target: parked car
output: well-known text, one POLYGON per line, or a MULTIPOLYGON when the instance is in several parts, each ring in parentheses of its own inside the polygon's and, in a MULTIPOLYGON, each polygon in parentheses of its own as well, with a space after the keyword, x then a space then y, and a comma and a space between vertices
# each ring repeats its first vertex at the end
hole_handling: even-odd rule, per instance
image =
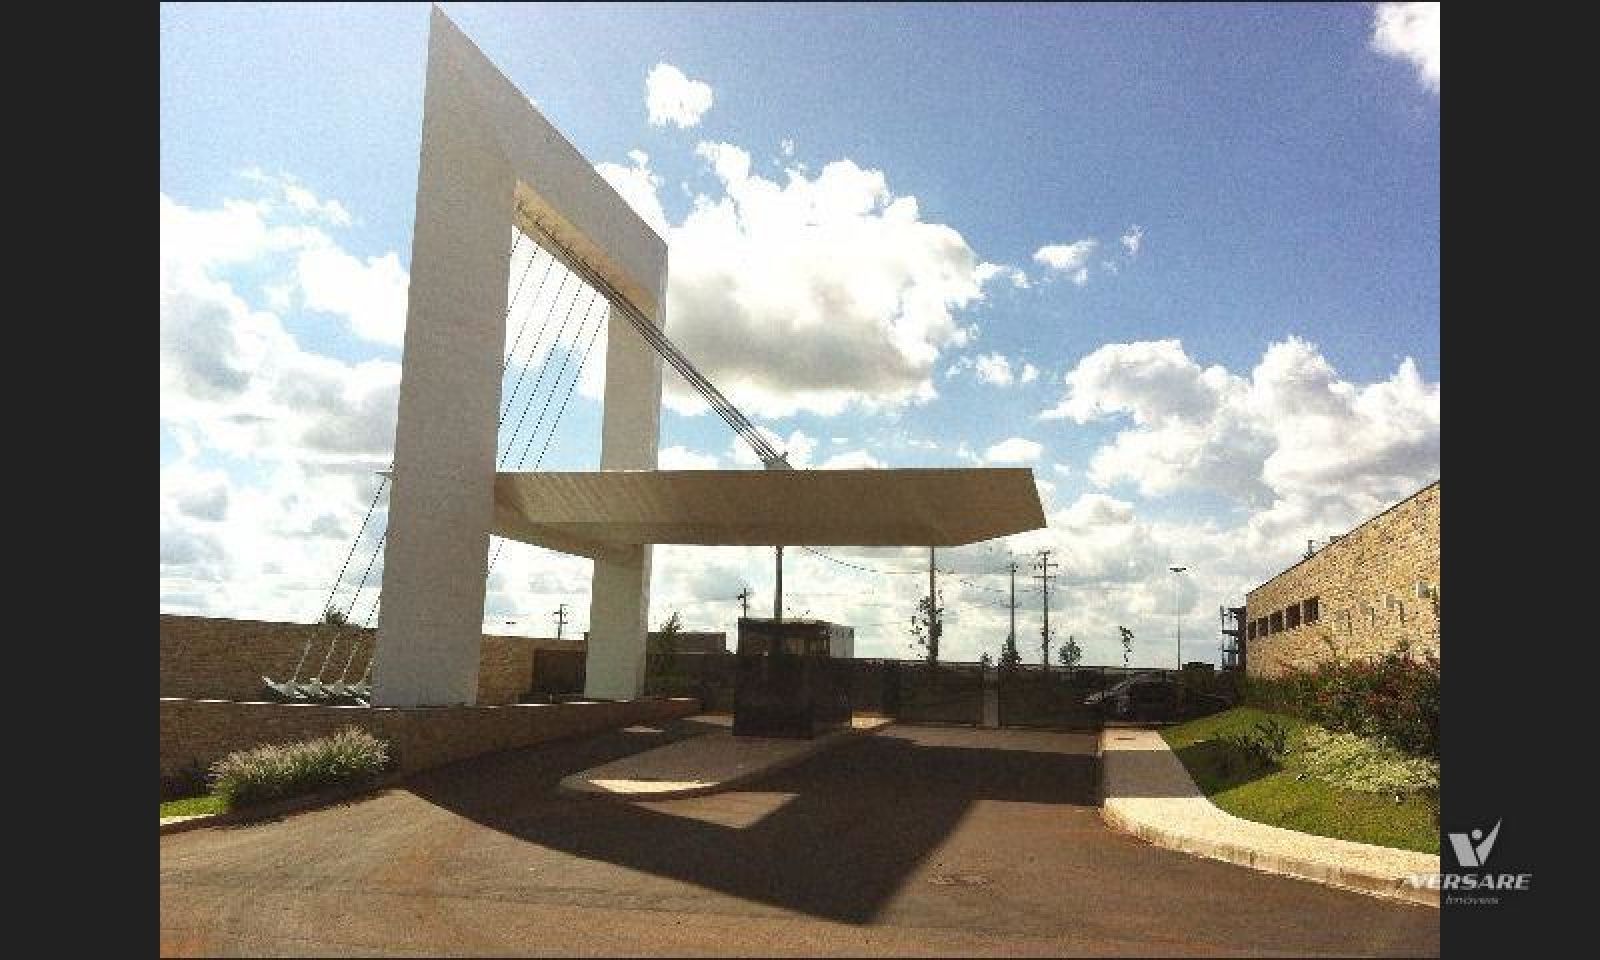
POLYGON ((1175 716, 1179 699, 1179 684, 1172 677, 1151 673, 1134 675, 1085 698, 1085 705, 1098 707, 1109 716, 1119 719, 1134 719, 1151 720, 1170 719, 1175 716))

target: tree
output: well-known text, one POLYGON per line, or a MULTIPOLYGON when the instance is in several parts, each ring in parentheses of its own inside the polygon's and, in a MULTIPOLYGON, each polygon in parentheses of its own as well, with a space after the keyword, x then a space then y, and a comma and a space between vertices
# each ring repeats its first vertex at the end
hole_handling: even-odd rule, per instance
POLYGON ((1133 646, 1134 636, 1133 632, 1124 626, 1119 625, 1118 629, 1121 637, 1121 644, 1123 648, 1124 666, 1128 666, 1131 655, 1131 651, 1133 646))
POLYGON ((671 654, 676 653, 677 640, 682 631, 682 623, 681 614, 677 611, 673 611, 666 621, 662 624, 658 631, 658 653, 671 654))
POLYGON ((1064 668, 1070 671, 1082 660, 1082 648, 1075 640, 1075 636, 1069 635, 1068 640, 1059 647, 1058 657, 1064 668))
POLYGON ((322 622, 325 625, 340 627, 344 627, 349 626, 349 621, 347 615, 343 612, 331 606, 324 611, 322 622))
POLYGON ((912 620, 913 641, 915 646, 924 650, 927 661, 931 664, 938 662, 939 644, 942 635, 944 607, 936 603, 932 597, 924 596, 918 600, 918 613, 912 620))
POLYGON ((993 660, 988 652, 983 652, 980 657, 979 663, 982 668, 987 670, 993 667, 993 660))
POLYGON ((1016 643, 1014 635, 1008 635, 1003 645, 998 661, 998 666, 1000 670, 1008 672, 1015 669, 1021 664, 1022 658, 1016 643))

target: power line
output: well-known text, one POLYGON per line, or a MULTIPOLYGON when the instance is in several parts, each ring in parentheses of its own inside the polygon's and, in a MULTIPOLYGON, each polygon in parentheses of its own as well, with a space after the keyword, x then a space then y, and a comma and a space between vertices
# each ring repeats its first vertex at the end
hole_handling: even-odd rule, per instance
POLYGON ((906 571, 894 570, 882 570, 868 567, 853 563, 834 557, 808 546, 801 546, 806 551, 837 564, 866 572, 887 575, 922 575, 927 571, 919 570, 906 571))

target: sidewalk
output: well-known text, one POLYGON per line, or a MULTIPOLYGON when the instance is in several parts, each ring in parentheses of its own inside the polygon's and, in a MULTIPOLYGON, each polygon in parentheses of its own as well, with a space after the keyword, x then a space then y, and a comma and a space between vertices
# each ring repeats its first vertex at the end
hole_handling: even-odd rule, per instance
POLYGON ((749 737, 733 737, 730 716, 697 715, 687 719, 699 722, 723 724, 727 728, 633 755, 565 777, 559 784, 563 790, 574 793, 608 796, 631 800, 663 800, 706 794, 728 789, 798 762, 849 737, 870 734, 892 722, 887 718, 855 716, 852 726, 812 739, 749 737))
POLYGON ((1409 885, 1404 878, 1413 874, 1437 874, 1441 868, 1439 856, 1313 835, 1245 820, 1218 809, 1198 789, 1179 760, 1156 730, 1109 727, 1101 733, 1102 783, 1102 818, 1111 826, 1162 847, 1375 895, 1438 907, 1439 890, 1409 885))

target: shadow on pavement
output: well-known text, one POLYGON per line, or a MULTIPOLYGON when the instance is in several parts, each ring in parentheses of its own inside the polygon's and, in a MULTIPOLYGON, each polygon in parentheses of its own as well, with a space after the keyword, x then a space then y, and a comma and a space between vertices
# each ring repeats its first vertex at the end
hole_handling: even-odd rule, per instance
MULTIPOLYGON (((794 798, 746 827, 735 827, 673 814, 682 805, 738 805, 740 791, 689 800, 638 804, 603 798, 568 798, 553 789, 562 776, 640 749, 609 736, 552 749, 487 758, 459 771, 439 770, 406 784, 419 797, 504 833, 552 849, 702 886, 738 897, 841 922, 869 923, 926 857, 948 836, 973 802, 987 800, 1091 806, 1096 803, 1098 772, 1091 739, 1073 749, 1040 750, 1038 738, 989 733, 980 747, 964 729, 890 727, 875 735, 852 740, 746 787, 761 792, 792 793, 794 798)), ((663 728, 661 744, 697 733, 681 722, 663 728)))

